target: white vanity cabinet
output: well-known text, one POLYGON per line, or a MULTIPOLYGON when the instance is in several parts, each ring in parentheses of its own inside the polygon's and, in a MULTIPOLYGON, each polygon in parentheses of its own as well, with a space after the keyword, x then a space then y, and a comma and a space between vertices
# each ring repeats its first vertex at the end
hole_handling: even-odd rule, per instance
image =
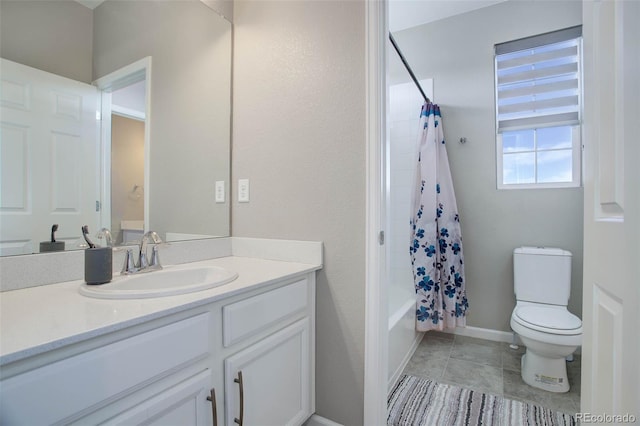
MULTIPOLYGON (((192 395, 208 392, 212 381, 211 371, 206 362, 212 351, 210 312, 204 312, 196 315, 160 325, 142 332, 126 330, 114 336, 104 336, 100 340, 110 342, 89 350, 67 348, 72 355, 62 358, 53 354, 41 354, 37 360, 26 360, 43 365, 2 380, 0 384, 0 423, 10 425, 87 424, 93 423, 132 424, 126 419, 138 419, 137 423, 147 422, 164 415, 170 415, 170 407, 185 403, 192 395), (115 415, 120 420, 109 421, 115 415), (58 360, 47 363, 48 358, 58 360), (146 410, 138 409, 144 405, 146 410)), ((192 411, 190 417, 199 420, 191 424, 211 424, 207 417, 211 411, 206 402, 182 408, 180 412, 192 411)))
POLYGON ((314 411, 313 394, 314 364, 312 355, 314 351, 313 326, 314 284, 309 282, 314 277, 308 277, 278 288, 223 307, 223 353, 227 354, 224 363, 225 425, 268 426, 301 425, 314 411))
POLYGON ((238 353, 225 360, 226 425, 231 426, 236 422, 246 425, 300 425, 311 415, 309 360, 309 321, 304 319, 238 353))
POLYGON ((127 328, 24 359, 3 367, 0 389, 0 425, 87 424, 130 425, 224 425, 265 426, 302 425, 314 412, 315 271, 278 281, 274 281, 186 309, 127 328))
MULTIPOLYGON (((210 370, 205 371, 181 382, 177 383, 151 398, 108 420, 105 424, 114 425, 211 425, 212 421, 210 404, 207 398, 210 394, 211 381, 210 370)), ((86 424, 87 419, 83 419, 79 424, 86 424)))

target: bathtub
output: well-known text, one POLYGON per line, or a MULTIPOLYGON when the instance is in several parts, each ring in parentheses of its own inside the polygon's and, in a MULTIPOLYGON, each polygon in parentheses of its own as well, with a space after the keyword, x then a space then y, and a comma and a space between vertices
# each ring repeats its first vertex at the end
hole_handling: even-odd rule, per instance
POLYGON ((401 290, 392 286, 389 292, 389 305, 388 368, 389 375, 388 380, 388 391, 392 390, 394 386, 416 349, 422 338, 424 333, 415 332, 415 308, 416 304, 415 295, 411 292, 401 290))

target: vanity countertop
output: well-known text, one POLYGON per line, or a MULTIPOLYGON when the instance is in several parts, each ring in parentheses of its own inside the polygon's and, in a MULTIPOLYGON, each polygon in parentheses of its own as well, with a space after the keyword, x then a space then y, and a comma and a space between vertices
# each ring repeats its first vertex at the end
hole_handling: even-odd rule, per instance
POLYGON ((238 273, 238 278, 226 285, 206 290, 180 295, 143 299, 115 300, 90 298, 79 294, 79 288, 83 281, 79 280, 28 288, 0 293, 0 366, 67 345, 79 342, 168 315, 200 306, 281 280, 321 269, 321 265, 243 257, 230 256, 190 263, 195 266, 218 266, 238 273))

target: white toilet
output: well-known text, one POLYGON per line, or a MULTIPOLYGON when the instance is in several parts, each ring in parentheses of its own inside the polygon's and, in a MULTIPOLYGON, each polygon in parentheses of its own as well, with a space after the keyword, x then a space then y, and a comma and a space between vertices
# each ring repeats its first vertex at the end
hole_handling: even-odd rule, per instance
POLYGON ((526 349, 521 361, 521 374, 524 381, 529 385, 552 392, 567 392, 570 388, 567 377, 565 358, 570 355, 581 345, 582 335, 582 321, 566 309, 570 294, 571 272, 571 252, 556 248, 532 247, 521 247, 514 250, 514 288, 517 302, 510 321, 511 328, 518 334, 526 349))

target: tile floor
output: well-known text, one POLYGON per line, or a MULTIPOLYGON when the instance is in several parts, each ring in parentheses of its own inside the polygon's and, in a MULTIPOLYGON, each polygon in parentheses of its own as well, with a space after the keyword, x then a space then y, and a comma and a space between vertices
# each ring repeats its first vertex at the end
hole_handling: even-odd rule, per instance
POLYGON ((510 349, 509 344, 438 332, 427 332, 404 371, 406 374, 433 379, 441 383, 448 383, 543 406, 572 415, 579 411, 580 397, 580 357, 576 355, 573 362, 568 362, 568 376, 571 388, 569 392, 560 394, 544 391, 525 384, 520 376, 520 358, 526 349, 522 346, 517 350, 510 349))

